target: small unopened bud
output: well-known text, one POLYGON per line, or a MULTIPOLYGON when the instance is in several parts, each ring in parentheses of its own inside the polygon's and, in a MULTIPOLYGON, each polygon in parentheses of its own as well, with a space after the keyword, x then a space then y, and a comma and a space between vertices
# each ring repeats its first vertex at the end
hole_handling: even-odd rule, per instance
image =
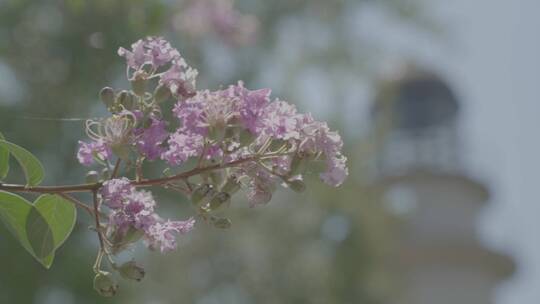
POLYGON ((114 91, 112 88, 108 87, 104 87, 100 92, 99 95, 101 100, 105 105, 108 108, 112 107, 114 103, 115 100, 114 91))
POLYGON ((195 189, 192 193, 191 198, 192 203, 196 205, 200 203, 203 199, 210 195, 213 189, 213 186, 209 184, 203 184, 195 189))
POLYGON ((101 295, 107 297, 111 297, 115 295, 118 289, 118 285, 115 281, 111 273, 103 271, 99 271, 96 275, 94 279, 94 289, 101 295))
POLYGON ((290 189, 291 189, 296 192, 300 193, 305 191, 306 187, 305 183, 301 180, 300 179, 296 179, 294 180, 290 180, 286 182, 290 189))
POLYGON ((266 204, 271 201, 272 197, 272 193, 271 192, 266 190, 259 189, 257 190, 253 190, 248 193, 248 200, 250 204, 250 206, 262 205, 266 204))
POLYGON ((89 171, 86 175, 86 182, 89 183, 94 183, 98 182, 99 178, 99 173, 95 171, 89 171))
POLYGON ((224 218, 212 217, 211 220, 214 226, 215 227, 221 229, 228 229, 230 228, 232 224, 230 220, 228 218, 224 218))
POLYGON ((131 110, 132 109, 134 104, 133 97, 128 91, 124 90, 117 95, 117 102, 125 108, 129 110, 131 110))
POLYGON ((307 161, 307 156, 302 154, 295 154, 292 161, 291 160, 290 170, 290 174, 294 175, 295 174, 302 174, 305 169, 307 161))
POLYGON ((229 194, 225 192, 220 192, 215 195, 214 195, 210 201, 209 205, 209 209, 211 210, 215 210, 217 209, 225 203, 229 201, 230 199, 230 194, 229 194))
POLYGON ((146 90, 146 85, 147 81, 146 72, 142 71, 138 72, 136 72, 133 78, 130 82, 131 82, 132 89, 135 94, 139 96, 143 96, 145 94, 146 90))
POLYGON ((221 191, 229 193, 231 195, 237 192, 240 188, 240 184, 238 178, 235 174, 231 174, 223 186, 222 185, 221 191))
POLYGON ((122 251, 127 248, 131 245, 139 240, 144 236, 144 232, 141 230, 133 227, 129 227, 127 231, 123 232, 117 230, 112 237, 112 254, 116 254, 122 251))
POLYGON ((154 91, 154 99, 156 103, 161 103, 165 101, 171 97, 172 95, 170 90, 167 86, 159 84, 154 91))
POLYGON ((213 125, 208 128, 208 137, 218 142, 220 142, 224 139, 226 132, 226 126, 224 122, 220 122, 213 125))
POLYGON ((141 281, 144 277, 145 275, 145 271, 141 266, 137 265, 135 261, 130 261, 123 264, 117 268, 118 271, 123 278, 137 281, 141 281))

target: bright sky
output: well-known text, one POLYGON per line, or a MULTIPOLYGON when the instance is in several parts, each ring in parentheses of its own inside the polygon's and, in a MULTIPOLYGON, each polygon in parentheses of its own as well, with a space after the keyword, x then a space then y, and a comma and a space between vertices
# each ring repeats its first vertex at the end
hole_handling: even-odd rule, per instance
POLYGON ((496 304, 540 304, 540 201, 538 191, 540 187, 540 86, 540 0, 455 0, 451 1, 435 0, 425 2, 448 31, 441 39, 418 34, 370 11, 362 13, 363 32, 383 40, 389 53, 394 53, 395 58, 402 58, 403 54, 435 68, 452 85, 463 104, 462 125, 467 148, 466 155, 472 170, 487 182, 493 193, 493 197, 482 214, 480 229, 483 239, 498 250, 510 253, 518 263, 518 270, 514 277, 500 286, 496 293, 496 304))

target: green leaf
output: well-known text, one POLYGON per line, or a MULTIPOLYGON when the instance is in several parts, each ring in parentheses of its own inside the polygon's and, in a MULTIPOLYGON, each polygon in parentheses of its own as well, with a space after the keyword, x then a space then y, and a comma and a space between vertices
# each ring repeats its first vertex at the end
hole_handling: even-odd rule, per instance
POLYGON ((7 229, 12 233, 25 249, 33 255, 33 251, 26 235, 26 220, 28 215, 33 207, 27 200, 15 194, 3 191, 0 191, 0 218, 4 223, 7 229))
MULTIPOLYGON (((6 149, 2 147, 0 147, 0 179, 4 179, 7 175, 9 171, 9 150, 6 149)), ((0 140, 5 140, 4 136, 0 132, 0 140)))
POLYGON ((40 196, 33 205, 25 199, 17 195, 0 190, 0 218, 8 229, 17 239, 25 249, 41 263, 44 267, 49 268, 54 260, 55 250, 59 248, 65 241, 72 231, 76 220, 76 208, 68 201, 59 196, 47 194, 40 196))
POLYGON ((38 159, 31 153, 25 149, 15 144, 8 142, 4 140, 0 140, 0 148, 3 148, 9 151, 11 155, 13 155, 21 166, 24 172, 28 186, 35 186, 39 184, 42 180, 44 176, 44 170, 42 165, 38 159))
POLYGON ((66 240, 72 232, 76 221, 77 211, 74 205, 67 200, 57 195, 44 194, 35 201, 34 206, 39 211, 50 227, 54 244, 54 250, 58 249, 66 240))
POLYGON ((26 220, 26 234, 29 242, 32 248, 34 254, 37 259, 40 260, 48 256, 53 252, 54 248, 54 242, 51 228, 45 219, 41 214, 36 208, 31 208, 26 220))
POLYGON ((35 213, 30 212, 27 222, 27 234, 29 241, 33 248, 35 255, 42 264, 48 269, 53 262, 55 250, 59 248, 71 234, 76 221, 76 208, 72 203, 57 195, 44 194, 35 201, 34 206, 35 213), (31 231, 28 227, 34 228, 31 231))

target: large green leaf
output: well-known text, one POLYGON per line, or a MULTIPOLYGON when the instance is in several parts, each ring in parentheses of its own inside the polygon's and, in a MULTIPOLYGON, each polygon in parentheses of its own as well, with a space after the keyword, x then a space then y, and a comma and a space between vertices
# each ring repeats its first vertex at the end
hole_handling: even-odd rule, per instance
POLYGON ((65 241, 70 234, 74 226, 76 219, 76 209, 70 202, 57 195, 46 194, 39 197, 33 205, 25 199, 17 195, 8 192, 0 191, 0 218, 4 223, 8 229, 18 240, 25 249, 41 263, 44 267, 49 268, 52 264, 55 252, 65 241))
MULTIPOLYGON (((5 178, 7 175, 9 171, 9 150, 3 147, 0 147, 0 180, 5 178)), ((5 140, 4 136, 0 132, 0 140, 5 140)))
POLYGON ((32 248, 26 236, 26 220, 30 211, 34 207, 27 200, 15 194, 3 191, 0 191, 0 218, 4 223, 6 227, 17 239, 26 250, 33 254, 32 248))
MULTIPOLYGON (((65 241, 71 233, 75 224, 77 215, 75 206, 67 200, 57 195, 45 194, 37 199, 34 204, 35 209, 38 210, 41 215, 48 225, 53 244, 53 250, 58 249, 65 241)), ((48 236, 43 236, 43 242, 50 237, 48 236)))
POLYGON ((0 140, 0 148, 3 148, 9 151, 15 158, 21 166, 24 172, 28 186, 34 186, 39 184, 42 180, 44 176, 44 170, 42 165, 38 159, 31 153, 25 149, 15 144, 8 142, 4 140, 0 140))
POLYGON ((48 256, 53 252, 54 248, 54 243, 52 230, 48 223, 38 210, 34 207, 29 210, 26 220, 26 235, 31 247, 34 254, 37 259, 40 260, 48 256))

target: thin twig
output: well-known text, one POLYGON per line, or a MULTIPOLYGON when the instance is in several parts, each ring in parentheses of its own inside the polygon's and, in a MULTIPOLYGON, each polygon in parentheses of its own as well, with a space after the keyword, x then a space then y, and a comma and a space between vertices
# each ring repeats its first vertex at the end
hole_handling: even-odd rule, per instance
POLYGON ((117 175, 120 167, 121 161, 121 160, 122 159, 118 158, 115 164, 114 168, 112 172, 111 177, 113 180, 117 175))
POLYGON ((99 202, 98 199, 97 192, 95 189, 93 192, 93 201, 94 215, 96 228, 96 232, 97 232, 101 250, 105 250, 104 242, 102 234, 101 226, 100 221, 99 202))
POLYGON ((94 212, 91 207, 90 207, 82 202, 71 196, 67 194, 63 193, 57 193, 57 195, 58 195, 69 201, 73 203, 77 206, 81 208, 86 211, 89 215, 93 217, 94 216, 94 212))

